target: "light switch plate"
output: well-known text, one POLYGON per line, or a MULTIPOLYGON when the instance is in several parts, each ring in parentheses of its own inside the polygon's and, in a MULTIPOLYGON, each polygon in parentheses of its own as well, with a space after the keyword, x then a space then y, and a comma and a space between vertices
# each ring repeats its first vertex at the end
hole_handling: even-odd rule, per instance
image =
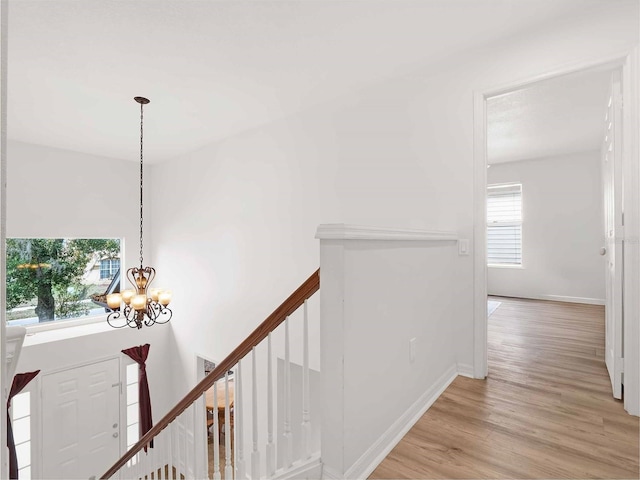
POLYGON ((459 251, 459 255, 469 255, 469 240, 467 239, 461 239, 458 241, 459 251))
POLYGON ((416 337, 412 337, 409 342, 410 349, 410 363, 414 363, 415 362, 416 352, 416 337))

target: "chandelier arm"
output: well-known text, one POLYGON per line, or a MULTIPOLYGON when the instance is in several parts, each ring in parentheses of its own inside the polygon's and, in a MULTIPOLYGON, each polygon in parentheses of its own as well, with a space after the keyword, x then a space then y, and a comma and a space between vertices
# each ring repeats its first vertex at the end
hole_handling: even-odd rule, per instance
POLYGON ((117 320, 122 316, 121 312, 118 310, 113 310, 107 317, 107 321, 110 326, 114 328, 122 328, 128 325, 125 323, 122 325, 117 325, 113 323, 112 322, 112 321, 117 320))
POLYGON ((167 323, 171 320, 172 316, 172 311, 168 308, 161 305, 159 305, 159 307, 158 314, 154 320, 155 324, 163 324, 167 323), (162 318, 168 315, 167 319, 161 320, 161 318, 162 318))
POLYGON ((147 275, 147 279, 146 290, 148 291, 150 288, 150 286, 154 279, 156 275, 156 270, 152 267, 145 267, 144 271, 147 275))
POLYGON ((155 302, 152 301, 148 303, 147 308, 147 316, 150 321, 154 323, 156 319, 158 314, 155 302))
POLYGON ((136 311, 131 308, 130 305, 125 305, 124 310, 115 310, 110 313, 107 317, 107 321, 110 326, 114 328, 122 328, 126 327, 137 328, 141 328, 136 321, 136 311), (117 325, 112 322, 120 319, 125 322, 121 325, 117 325))

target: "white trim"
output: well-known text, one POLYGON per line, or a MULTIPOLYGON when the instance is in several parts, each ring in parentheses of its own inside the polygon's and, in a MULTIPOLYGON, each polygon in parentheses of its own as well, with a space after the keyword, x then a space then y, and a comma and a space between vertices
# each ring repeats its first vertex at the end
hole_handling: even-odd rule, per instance
POLYGON ((433 385, 414 402, 399 419, 394 422, 378 439, 344 474, 345 479, 367 478, 431 406, 458 375, 456 365, 452 365, 435 381, 433 385))
POLYGON ((69 328, 96 323, 105 323, 108 315, 106 312, 94 315, 48 321, 46 322, 23 325, 27 330, 27 335, 48 331, 66 328, 69 328))
POLYGON ((574 303, 584 304, 599 305, 605 305, 605 300, 603 299, 583 297, 564 296, 556 295, 547 295, 531 296, 527 295, 527 296, 523 298, 529 298, 536 299, 552 301, 574 303))
POLYGON ((294 462, 293 466, 286 471, 277 471, 273 477, 270 477, 275 480, 284 480, 304 478, 307 479, 322 478, 323 470, 320 456, 320 452, 318 452, 307 459, 294 462))
MULTIPOLYGON (((622 66, 627 79, 624 83, 633 86, 624 90, 623 99, 626 106, 635 104, 624 109, 625 132, 633 126, 628 124, 630 120, 637 121, 638 112, 632 113, 630 109, 637 108, 638 96, 637 90, 638 72, 638 46, 632 51, 619 52, 598 59, 565 65, 539 75, 513 81, 497 87, 480 89, 473 92, 474 100, 473 122, 474 188, 474 377, 483 378, 488 374, 487 361, 487 301, 486 207, 487 167, 486 136, 486 98, 527 87, 538 82, 594 68, 609 67, 614 68, 622 66)), ((637 292, 640 282, 637 263, 640 255, 637 244, 632 255, 625 254, 625 270, 633 279, 625 278, 625 310, 629 317, 625 323, 625 339, 634 338, 633 344, 625 342, 626 352, 635 351, 636 361, 640 353, 639 300, 637 292)), ((625 389, 625 407, 628 412, 640 412, 640 377, 634 364, 634 373, 630 376, 634 385, 625 389)), ((638 150, 638 126, 634 124, 633 134, 627 137, 633 143, 631 147, 633 153, 624 155, 626 165, 633 165, 631 172, 637 172, 638 150)), ((625 206, 625 217, 625 221, 635 222, 636 227, 640 226, 640 212, 637 202, 625 206)), ((640 182, 635 175, 626 191, 637 200, 637 191, 640 186, 640 182)), ((636 244, 640 243, 639 236, 635 237, 636 244)))
POLYGON ((59 367, 52 369, 46 369, 46 366, 43 366, 40 373, 40 377, 57 374, 63 372, 67 371, 81 368, 87 366, 110 361, 113 360, 119 360, 119 375, 122 376, 122 356, 121 352, 107 356, 104 356, 85 361, 75 364, 59 367))
POLYGON ((105 322, 96 321, 80 324, 68 325, 64 328, 54 328, 35 331, 27 329, 27 333, 25 338, 24 347, 25 348, 35 345, 74 338, 89 335, 99 334, 109 332, 114 332, 120 330, 109 326, 105 319, 105 322))
MULTIPOLYGON (((6 206, 7 168, 7 88, 8 25, 8 0, 0 0, 0 252, 6 252, 6 226, 7 210, 6 206)), ((6 273, 5 256, 3 253, 0 257, 0 304, 0 352, 4 355, 6 336, 6 300, 5 296, 6 288, 6 273)), ((0 439, 6 439, 7 432, 6 415, 6 401, 11 380, 7 378, 5 363, 3 359, 0 369, 0 402, 2 406, 0 410, 0 439)), ((0 451, 0 478, 8 478, 8 450, 5 446, 6 442, 2 440, 0 451)))
POLYGON ((383 227, 378 227, 344 224, 322 224, 318 226, 315 238, 323 240, 383 240, 406 241, 458 241, 458 233, 450 232, 420 230, 383 227))
POLYGON ((474 324, 473 369, 475 378, 485 378, 488 372, 487 325, 488 314, 487 305, 487 248, 486 241, 487 233, 486 210, 487 173, 486 130, 486 96, 480 92, 474 92, 474 109, 473 116, 474 128, 473 132, 474 172, 474 269, 474 324))
POLYGON ((623 65, 627 56, 630 54, 629 50, 623 50, 595 59, 584 61, 568 63, 563 66, 559 66, 552 70, 540 74, 511 81, 501 84, 478 89, 477 91, 486 97, 491 97, 505 94, 517 90, 528 87, 539 82, 595 68, 609 68, 612 70, 623 65))
POLYGON ((4 346, 5 368, 4 372, 9 380, 10 377, 13 380, 22 349, 26 333, 26 329, 24 327, 16 326, 6 326, 6 337, 4 346))
POLYGON ((532 295, 528 294, 524 295, 507 295, 496 293, 489 293, 489 296, 497 297, 529 299, 534 300, 551 301, 582 304, 599 305, 605 305, 605 300, 596 298, 582 297, 566 296, 545 294, 541 295, 532 295))
POLYGON ((474 378, 474 376, 473 365, 464 363, 458 363, 457 365, 457 369, 458 375, 469 378, 474 378))

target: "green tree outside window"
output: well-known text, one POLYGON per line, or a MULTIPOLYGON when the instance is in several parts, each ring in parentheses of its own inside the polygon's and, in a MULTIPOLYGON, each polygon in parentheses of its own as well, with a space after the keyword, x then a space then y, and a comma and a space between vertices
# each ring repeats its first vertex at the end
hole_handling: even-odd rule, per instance
POLYGON ((88 314, 89 308, 86 303, 81 302, 87 295, 87 286, 82 284, 81 280, 89 263, 94 256, 119 257, 120 251, 120 241, 116 239, 35 239, 7 238, 6 263, 7 268, 6 291, 7 311, 36 299, 35 313, 40 323, 55 320, 56 315, 60 318, 69 318, 88 314))

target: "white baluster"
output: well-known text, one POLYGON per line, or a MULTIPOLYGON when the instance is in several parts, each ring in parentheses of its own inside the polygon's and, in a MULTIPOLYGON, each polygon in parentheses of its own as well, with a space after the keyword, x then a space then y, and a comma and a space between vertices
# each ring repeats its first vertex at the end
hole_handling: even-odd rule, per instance
POLYGON ((167 479, 173 479, 173 433, 175 420, 168 425, 167 429, 166 439, 167 437, 167 454, 166 456, 168 469, 167 474, 167 479))
POLYGON ((183 419, 184 445, 184 457, 183 461, 184 465, 184 474, 186 478, 193 477, 194 472, 189 470, 193 468, 195 471, 193 457, 189 454, 193 453, 191 451, 189 439, 189 432, 193 425, 193 423, 190 418, 191 412, 193 405, 192 403, 191 406, 181 414, 183 419))
POLYGON ((157 449, 157 459, 155 463, 155 471, 157 472, 157 476, 158 480, 164 480, 164 462, 167 457, 166 454, 166 429, 160 432, 156 437, 155 449, 157 449))
POLYGON ((173 421, 176 425, 175 432, 176 433, 175 444, 176 448, 175 449, 175 460, 176 478, 180 478, 181 469, 182 461, 182 453, 181 430, 181 423, 179 420, 179 416, 173 421))
POLYGON ((273 439, 273 384, 272 361, 272 355, 271 332, 268 335, 268 340, 267 383, 267 412, 268 426, 266 452, 266 469, 267 477, 272 477, 275 471, 275 447, 273 439))
POLYGON ((182 458, 181 467, 181 473, 186 477, 184 478, 189 478, 188 471, 189 467, 188 458, 188 431, 187 427, 188 423, 186 416, 186 412, 184 412, 180 415, 182 428, 181 431, 182 435, 181 442, 181 454, 182 458))
POLYGON ((131 477, 137 479, 141 478, 141 455, 139 451, 133 458, 135 459, 135 465, 133 466, 133 470, 135 474, 131 477))
POLYGON ((308 311, 307 300, 304 300, 304 307, 303 332, 303 378, 302 407, 301 442, 301 455, 304 460, 310 456, 309 446, 311 426, 310 421, 310 409, 309 405, 310 399, 309 370, 309 349, 308 326, 308 311))
POLYGON ((285 354, 284 377, 284 397, 283 401, 284 411, 284 423, 283 446, 283 459, 284 467, 287 468, 291 467, 292 463, 292 444, 291 421, 291 395, 290 362, 289 326, 289 320, 288 316, 285 320, 285 354))
MULTIPOLYGON (((229 427, 230 423, 230 416, 229 393, 229 386, 228 371, 225 375, 225 426, 224 424, 225 432, 225 480, 230 480, 233 476, 233 471, 231 463, 231 431, 229 427)), ((235 398, 234 401, 235 404, 235 398)))
POLYGON ((213 385, 213 396, 214 400, 213 405, 213 452, 214 457, 213 460, 213 480, 221 480, 220 464, 219 439, 218 405, 217 394, 218 394, 217 383, 216 381, 213 385))
MULTIPOLYGON (((125 471, 125 478, 128 478, 133 479, 137 478, 135 470, 135 454, 129 461, 127 464, 127 467, 125 471)), ((110 478, 122 478, 123 475, 119 472, 119 476, 113 476, 110 478)))
MULTIPOLYGON (((188 409, 181 413, 181 417, 182 415, 183 436, 182 436, 184 444, 184 458, 181 460, 184 466, 183 475, 187 478, 192 477, 193 473, 188 470, 193 464, 193 460, 188 454, 192 451, 189 447, 189 428, 188 428, 191 423, 189 420, 190 410, 188 409)), ((193 404, 190 405, 193 407, 193 404)))
POLYGON ((243 425, 244 421, 243 416, 243 388, 242 381, 241 362, 238 362, 236 370, 234 409, 234 424, 235 428, 234 435, 234 441, 236 452, 236 478, 244 480, 246 477, 245 471, 244 448, 244 438, 243 425))
POLYGON ((252 436, 253 448, 251 458, 251 476, 252 480, 256 480, 260 478, 260 455, 258 449, 258 408, 257 385, 256 347, 252 347, 252 436))
POLYGON ((143 480, 145 478, 150 479, 149 472, 150 472, 149 461, 149 456, 148 449, 149 451, 148 447, 146 452, 145 453, 144 448, 141 453, 142 457, 142 476, 143 480))
MULTIPOLYGON (((149 453, 150 473, 153 472, 153 479, 157 478, 156 468, 157 448, 158 443, 157 438, 158 437, 154 437, 154 448, 150 448, 148 451, 149 453)), ((149 478, 151 478, 150 475, 149 478)))

